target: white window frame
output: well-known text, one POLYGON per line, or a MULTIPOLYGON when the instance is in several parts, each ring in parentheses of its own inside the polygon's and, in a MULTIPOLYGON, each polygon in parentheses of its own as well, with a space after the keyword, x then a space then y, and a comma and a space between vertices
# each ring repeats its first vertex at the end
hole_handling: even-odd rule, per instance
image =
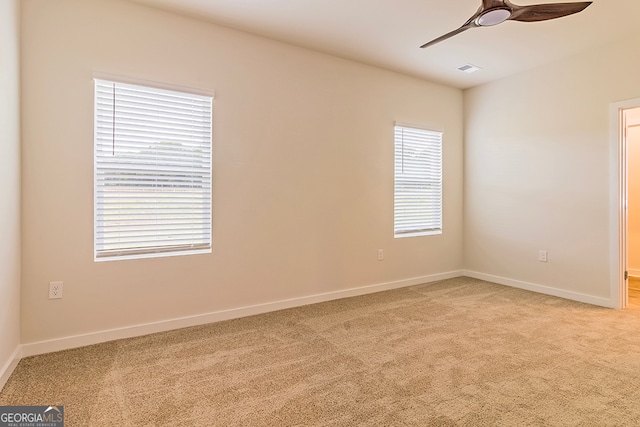
POLYGON ((394 238, 401 238, 442 234, 443 203, 442 198, 442 150, 443 132, 424 127, 396 122, 394 128, 394 238))
POLYGON ((212 168, 213 94, 205 91, 152 83, 95 76, 94 121, 94 261, 103 261, 211 253, 212 229, 212 168), (140 183, 140 176, 144 176, 145 183, 140 183), (121 209, 114 215, 115 206, 121 209))

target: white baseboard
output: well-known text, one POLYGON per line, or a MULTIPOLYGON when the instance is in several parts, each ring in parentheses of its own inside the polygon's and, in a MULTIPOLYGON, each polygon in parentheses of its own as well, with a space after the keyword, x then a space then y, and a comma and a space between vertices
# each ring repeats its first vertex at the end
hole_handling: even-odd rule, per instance
POLYGON ((636 269, 633 269, 629 268, 628 270, 629 276, 636 277, 636 278, 640 278, 640 270, 636 269))
POLYGON ((20 349, 16 350, 14 357, 0 372, 0 384, 7 379, 21 358, 127 338, 212 323, 317 303, 417 285, 464 276, 549 295, 594 305, 613 308, 612 300, 584 294, 467 270, 459 270, 444 273, 407 279, 296 298, 249 306, 137 325, 42 341, 22 344, 20 349))
POLYGON ((11 375, 17 366, 20 361, 22 357, 22 347, 20 344, 15 350, 6 363, 0 369, 0 391, 2 390, 11 375))
POLYGON ((462 276, 462 270, 443 273, 342 290, 256 305, 185 317, 101 331, 85 334, 22 344, 22 357, 26 357, 106 342, 121 339, 195 326, 270 312, 295 307, 345 298, 443 280, 462 276))
POLYGON ((613 300, 594 296, 560 289, 546 286, 487 274, 473 271, 464 270, 462 275, 469 277, 487 281, 503 285, 558 297, 594 305, 610 308, 615 308, 613 300))

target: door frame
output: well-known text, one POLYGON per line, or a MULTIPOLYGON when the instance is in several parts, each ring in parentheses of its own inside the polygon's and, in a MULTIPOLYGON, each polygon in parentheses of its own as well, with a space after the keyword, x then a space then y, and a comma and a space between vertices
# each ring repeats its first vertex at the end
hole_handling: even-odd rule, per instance
POLYGON ((628 278, 624 275, 628 270, 628 217, 627 213, 628 199, 628 178, 627 137, 626 131, 627 127, 625 111, 640 107, 640 98, 627 100, 610 104, 610 223, 610 263, 611 303, 613 308, 620 309, 626 308, 628 303, 628 278))

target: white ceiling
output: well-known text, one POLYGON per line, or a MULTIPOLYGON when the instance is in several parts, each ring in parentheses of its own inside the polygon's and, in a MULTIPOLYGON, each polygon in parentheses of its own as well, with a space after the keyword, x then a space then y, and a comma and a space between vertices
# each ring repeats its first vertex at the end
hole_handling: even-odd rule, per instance
MULTIPOLYGON (((439 44, 425 49, 418 48, 422 44, 459 27, 478 9, 481 0, 132 0, 138 2, 315 50, 462 88, 466 88, 491 81, 613 41, 636 29, 640 15, 640 0, 596 0, 583 12, 556 20, 534 23, 508 21, 495 27, 471 29, 439 44), (456 69, 469 62, 483 69, 473 74, 462 73, 456 69)), ((525 5, 553 2, 549 0, 512 0, 515 4, 525 5)))

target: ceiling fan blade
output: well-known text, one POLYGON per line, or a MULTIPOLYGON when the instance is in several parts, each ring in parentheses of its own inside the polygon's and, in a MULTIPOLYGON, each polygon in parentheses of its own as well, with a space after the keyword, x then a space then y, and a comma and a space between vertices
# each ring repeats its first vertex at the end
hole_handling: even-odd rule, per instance
POLYGON ((512 7, 512 15, 507 19, 522 22, 535 22, 549 20, 571 15, 582 11, 592 4, 592 1, 585 2, 563 3, 542 4, 523 6, 519 6, 507 3, 512 7))
POLYGON ((454 36, 463 32, 471 28, 478 27, 473 21, 467 23, 459 28, 422 45, 420 48, 426 48, 433 45, 443 41, 454 36))
POLYGON ((508 7, 506 4, 505 0, 482 0, 482 4, 480 10, 481 11, 493 9, 497 8, 508 7))

